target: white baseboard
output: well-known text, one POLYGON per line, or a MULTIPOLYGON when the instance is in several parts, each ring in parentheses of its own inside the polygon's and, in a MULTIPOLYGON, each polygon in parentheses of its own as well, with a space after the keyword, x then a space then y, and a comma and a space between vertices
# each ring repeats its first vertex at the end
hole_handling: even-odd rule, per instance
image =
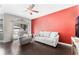
POLYGON ((70 46, 71 48, 72 44, 62 43, 63 42, 58 42, 58 44, 65 45, 66 46, 70 46))

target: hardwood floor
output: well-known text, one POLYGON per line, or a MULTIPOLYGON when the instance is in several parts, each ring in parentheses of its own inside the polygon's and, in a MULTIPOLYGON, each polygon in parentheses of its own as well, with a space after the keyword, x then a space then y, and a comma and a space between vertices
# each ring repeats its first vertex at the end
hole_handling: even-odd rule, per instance
POLYGON ((16 45, 11 44, 13 43, 4 43, 6 44, 0 43, 0 54, 3 55, 73 55, 71 47, 66 46, 58 44, 56 48, 40 43, 36 42, 31 42, 31 43, 24 45, 20 46, 16 44, 16 45))

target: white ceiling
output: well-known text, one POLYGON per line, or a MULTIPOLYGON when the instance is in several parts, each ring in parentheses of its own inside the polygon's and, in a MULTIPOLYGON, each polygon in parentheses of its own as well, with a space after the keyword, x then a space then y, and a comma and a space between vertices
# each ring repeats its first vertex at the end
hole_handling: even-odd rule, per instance
MULTIPOLYGON (((57 4, 36 4, 34 8, 34 9, 39 11, 39 13, 33 13, 33 15, 31 15, 27 12, 25 11, 28 6, 28 4, 4 4, 6 5, 2 5, 2 9, 4 9, 4 12, 7 13, 15 15, 20 16, 27 18, 32 19, 46 15, 52 13, 62 10, 68 8, 72 6, 73 6, 75 5, 71 5, 67 4, 69 5, 57 4)), ((1 10, 0 12, 2 12, 1 10)))

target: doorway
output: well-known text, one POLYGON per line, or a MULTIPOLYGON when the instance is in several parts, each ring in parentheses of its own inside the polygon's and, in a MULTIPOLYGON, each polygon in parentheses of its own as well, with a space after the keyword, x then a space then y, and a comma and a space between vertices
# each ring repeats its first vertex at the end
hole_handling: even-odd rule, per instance
POLYGON ((76 36, 79 37, 79 15, 76 19, 76 25, 75 30, 76 32, 76 36))

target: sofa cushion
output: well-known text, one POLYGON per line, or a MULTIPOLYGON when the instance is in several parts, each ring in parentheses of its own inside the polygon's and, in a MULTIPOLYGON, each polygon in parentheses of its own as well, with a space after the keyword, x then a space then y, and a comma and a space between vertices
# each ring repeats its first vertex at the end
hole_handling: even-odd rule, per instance
POLYGON ((40 31, 39 36, 44 37, 49 37, 50 36, 50 32, 41 32, 40 31))
POLYGON ((56 37, 58 34, 58 32, 51 32, 50 35, 51 38, 56 37))

